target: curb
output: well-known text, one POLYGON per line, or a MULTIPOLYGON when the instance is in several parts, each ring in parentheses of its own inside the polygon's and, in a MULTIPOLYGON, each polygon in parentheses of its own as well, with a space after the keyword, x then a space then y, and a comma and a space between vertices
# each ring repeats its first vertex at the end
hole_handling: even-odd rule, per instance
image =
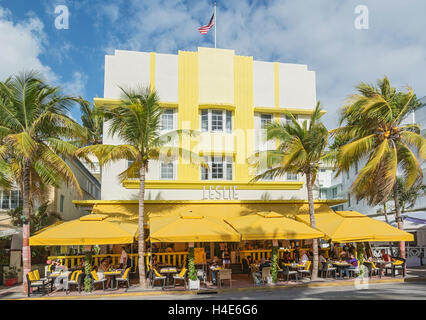
MULTIPOLYGON (((179 291, 166 291, 160 290, 158 291, 143 291, 127 292, 114 294, 110 294, 83 296, 68 296, 52 297, 26 298, 4 299, 5 300, 59 300, 90 299, 114 297, 139 296, 175 295, 188 295, 190 294, 197 295, 198 291, 193 290, 179 291)), ((334 287, 354 286, 355 281, 348 282, 334 282, 330 283, 324 282, 314 282, 303 284, 298 284, 282 286, 253 287, 218 289, 212 290, 212 293, 218 293, 216 294, 237 292, 258 291, 285 290, 287 289, 298 288, 334 287)), ((367 284, 383 284, 400 283, 422 281, 426 281, 426 277, 412 277, 408 278, 388 279, 382 280, 378 279, 374 280, 369 280, 367 284)), ((204 291, 205 295, 210 293, 208 291, 204 291)))

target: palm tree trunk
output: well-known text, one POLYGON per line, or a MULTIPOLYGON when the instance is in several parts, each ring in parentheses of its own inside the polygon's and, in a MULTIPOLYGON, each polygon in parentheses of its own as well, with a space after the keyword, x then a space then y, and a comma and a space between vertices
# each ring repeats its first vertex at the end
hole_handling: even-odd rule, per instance
MULTIPOLYGON (((314 211, 314 202, 313 197, 312 182, 311 184, 312 178, 310 170, 306 175, 306 179, 308 198, 309 207, 310 221, 310 226, 315 229, 316 227, 314 211)), ((313 239, 313 262, 311 278, 312 280, 316 280, 318 275, 318 239, 313 239)))
POLYGON ((145 185, 145 181, 146 165, 142 164, 140 171, 140 181, 139 204, 139 232, 138 249, 139 271, 139 283, 142 288, 147 288, 147 283, 145 275, 145 254, 146 250, 145 243, 144 217, 144 203, 145 185))
MULTIPOLYGON (((389 224, 389 222, 387 212, 387 207, 386 200, 383 204, 384 214, 386 223, 389 224)), ((389 247, 391 255, 392 255, 393 250, 392 246, 392 242, 389 242, 389 247)))
POLYGON ((25 164, 23 170, 23 183, 22 188, 23 204, 22 213, 25 219, 22 230, 23 235, 22 244, 23 273, 23 291, 26 295, 28 288, 28 284, 26 279, 26 275, 31 271, 31 253, 29 244, 30 230, 30 172, 29 168, 27 164, 25 164))
MULTIPOLYGON (((397 223, 398 229, 403 230, 404 230, 403 223, 401 215, 401 207, 399 201, 396 184, 395 183, 394 189, 394 193, 395 211, 395 216, 397 223)), ((399 245, 400 251, 400 257, 405 259, 405 243, 404 241, 400 241, 399 245)))

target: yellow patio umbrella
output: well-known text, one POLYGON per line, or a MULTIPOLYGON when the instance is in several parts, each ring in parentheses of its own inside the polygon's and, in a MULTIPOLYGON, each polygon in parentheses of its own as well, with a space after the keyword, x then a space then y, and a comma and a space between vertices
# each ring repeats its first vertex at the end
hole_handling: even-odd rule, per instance
POLYGON ((150 238, 151 242, 223 242, 240 242, 240 235, 230 226, 221 219, 212 217, 189 215, 178 215, 180 216, 158 217, 154 217, 150 218, 150 238))
POLYGON ((78 219, 62 223, 46 228, 41 232, 31 237, 29 241, 31 246, 40 245, 90 245, 119 244, 132 243, 137 230, 137 224, 122 223, 116 222, 110 222, 106 220, 107 215, 95 214, 89 214, 78 219))
MULTIPOLYGON (((358 212, 352 211, 339 211, 335 213, 321 213, 315 215, 316 228, 326 234, 326 239, 330 239, 335 242, 365 242, 388 241, 413 241, 413 235, 393 227, 385 223, 371 218, 358 212)), ((296 219, 310 226, 310 216, 305 214, 306 215, 297 215, 296 219)))
POLYGON ((267 240, 290 239, 311 239, 324 237, 324 234, 300 222, 287 218, 276 212, 260 212, 244 216, 224 219, 241 234, 241 240, 267 240))

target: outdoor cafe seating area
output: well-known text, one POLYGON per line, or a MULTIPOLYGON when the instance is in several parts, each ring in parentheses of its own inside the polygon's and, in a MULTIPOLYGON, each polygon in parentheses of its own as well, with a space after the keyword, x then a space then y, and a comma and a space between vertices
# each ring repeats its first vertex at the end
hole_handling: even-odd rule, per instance
MULTIPOLYGON (((412 235, 355 212, 327 212, 316 215, 316 229, 309 227, 308 215, 298 214, 294 219, 286 218, 281 214, 269 211, 222 219, 196 214, 150 218, 146 235, 145 276, 151 289, 172 290, 216 289, 258 286, 300 284, 311 280, 314 262, 312 253, 313 239, 317 239, 319 246, 318 277, 324 281, 343 281, 353 279, 361 274, 367 277, 405 276, 405 261, 401 258, 384 255, 380 257, 373 256, 370 244, 379 241, 411 241, 412 235)), ((28 274, 27 280, 31 285, 28 293, 38 291, 42 293, 81 292, 89 286, 92 292, 105 292, 126 289, 139 282, 138 239, 137 224, 119 223, 108 219, 108 215, 91 214, 77 220, 63 223, 47 229, 30 238, 30 245, 81 246, 92 252, 93 246, 106 249, 110 244, 120 247, 122 252, 100 252, 92 255, 88 271, 84 255, 51 255, 43 278, 33 272, 28 274), (123 264, 123 254, 126 258, 123 264)))

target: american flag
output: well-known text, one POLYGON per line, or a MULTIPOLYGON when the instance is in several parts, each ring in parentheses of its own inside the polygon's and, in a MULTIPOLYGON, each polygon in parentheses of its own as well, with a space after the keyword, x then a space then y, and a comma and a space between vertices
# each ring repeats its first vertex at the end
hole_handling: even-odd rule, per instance
POLYGON ((214 24, 214 13, 211 18, 209 23, 207 25, 199 27, 198 30, 202 35, 203 35, 207 34, 210 29, 214 24))

